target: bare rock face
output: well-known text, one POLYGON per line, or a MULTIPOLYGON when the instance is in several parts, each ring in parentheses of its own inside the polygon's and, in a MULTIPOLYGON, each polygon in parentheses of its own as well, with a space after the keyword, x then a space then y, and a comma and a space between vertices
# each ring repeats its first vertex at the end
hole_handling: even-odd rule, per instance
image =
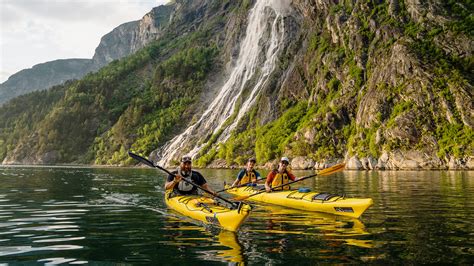
POLYGON ((227 168, 227 164, 226 160, 222 159, 217 159, 215 160, 210 164, 205 167, 210 168, 217 168, 215 169, 227 168))
POLYGON ((440 47, 448 54, 452 54, 459 57, 468 57, 473 55, 474 51, 474 40, 468 37, 464 34, 456 34, 450 31, 447 31, 446 34, 440 35, 434 38, 435 43, 440 47))
POLYGON ((429 155, 422 152, 414 150, 402 152, 398 150, 388 153, 386 152, 380 157, 379 162, 376 168, 380 169, 393 170, 408 170, 431 169, 440 169, 444 168, 444 163, 438 158, 434 155, 429 155))
POLYGON ((375 168, 378 163, 377 159, 376 159, 371 156, 367 156, 369 157, 365 157, 361 158, 360 163, 361 161, 362 167, 366 170, 371 170, 375 169, 375 168))
POLYGON ((471 156, 467 158, 466 161, 466 169, 474 169, 474 156, 471 156))
POLYGON ((418 142, 421 134, 419 132, 414 122, 416 115, 411 112, 408 112, 404 114, 399 116, 395 120, 395 124, 397 125, 385 131, 385 138, 388 140, 396 141, 394 140, 409 142, 407 143, 413 144, 418 142))
POLYGON ((314 167, 315 170, 321 170, 326 168, 331 167, 337 164, 344 163, 344 159, 340 158, 330 158, 332 159, 327 159, 319 162, 315 162, 314 167))
POLYGON ((378 163, 376 164, 374 169, 380 170, 384 170, 387 169, 388 166, 387 166, 389 158, 389 156, 387 152, 384 152, 380 157, 378 160, 378 163))
POLYGON ((448 169, 451 170, 458 170, 473 169, 473 167, 474 161, 473 163, 474 157, 472 156, 465 158, 458 158, 450 157, 449 161, 448 162, 448 169))
POLYGON ((56 162, 60 157, 60 155, 58 151, 52 150, 54 151, 50 151, 43 154, 38 158, 37 164, 51 164, 56 162))
POLYGON ((350 158, 346 164, 346 169, 351 170, 360 170, 364 169, 362 164, 358 157, 356 156, 354 156, 350 158))
POLYGON ((315 163, 312 159, 302 156, 300 156, 293 158, 293 160, 291 161, 291 165, 293 169, 304 170, 308 169, 312 169, 314 167, 315 163))
POLYGON ((96 48, 95 53, 92 59, 93 63, 92 69, 98 69, 114 60, 122 58, 135 52, 142 48, 154 40, 158 39, 161 35, 164 28, 170 21, 176 5, 169 4, 171 5, 163 5, 152 9, 152 11, 146 14, 141 20, 124 23, 102 37, 99 46, 96 48))
MULTIPOLYGON (((34 164, 36 163, 36 159, 34 155, 32 155, 33 150, 31 147, 31 142, 27 143, 23 143, 17 146, 12 154, 12 156, 6 156, 3 160, 2 164, 5 165, 9 165, 22 164, 27 165, 34 164)), ((29 138, 32 140, 36 139, 36 134, 34 134, 29 138)))

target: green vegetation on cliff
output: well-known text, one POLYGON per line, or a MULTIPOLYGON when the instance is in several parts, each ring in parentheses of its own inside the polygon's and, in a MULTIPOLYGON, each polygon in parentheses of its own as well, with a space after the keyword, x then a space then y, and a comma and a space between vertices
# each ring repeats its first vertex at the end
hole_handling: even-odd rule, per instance
MULTIPOLYGON (((256 99, 256 103, 242 119, 226 141, 219 143, 223 130, 207 133, 200 140, 203 147, 198 155, 197 165, 205 166, 217 159, 225 160, 228 165, 243 164, 249 156, 256 156, 260 164, 283 156, 306 156, 316 161, 353 155, 379 157, 383 152, 416 150, 443 159, 473 156, 472 99, 474 57, 470 46, 473 36, 473 1, 449 1, 442 2, 428 1, 427 6, 418 6, 408 1, 347 1, 316 3, 317 9, 310 9, 305 1, 296 1, 295 6, 307 13, 294 19, 294 23, 285 30, 299 31, 285 49, 265 89, 256 99)), ((190 15, 183 14, 179 23, 171 23, 164 36, 138 52, 122 60, 113 62, 96 73, 51 89, 18 97, 0 108, 0 160, 65 163, 76 162, 121 165, 133 164, 126 152, 130 150, 146 155, 159 148, 187 127, 204 108, 202 98, 213 93, 205 86, 224 78, 224 65, 235 55, 245 27, 245 18, 253 1, 209 1, 208 10, 192 10, 190 15)), ((225 125, 232 123, 238 109, 225 125)))
POLYGON ((47 162, 62 163, 71 163, 126 164, 131 162, 126 155, 126 151, 131 149, 144 153, 148 153, 162 144, 183 128, 191 117, 192 105, 200 94, 209 71, 216 65, 216 56, 219 52, 212 38, 214 29, 222 26, 221 18, 212 21, 191 34, 180 36, 172 32, 138 52, 121 60, 114 61, 96 73, 88 75, 79 81, 71 82, 44 92, 36 92, 21 96, 0 108, 2 126, 0 130, 0 161, 7 157, 14 161, 40 161, 48 153, 55 154, 54 158, 44 158, 47 162))

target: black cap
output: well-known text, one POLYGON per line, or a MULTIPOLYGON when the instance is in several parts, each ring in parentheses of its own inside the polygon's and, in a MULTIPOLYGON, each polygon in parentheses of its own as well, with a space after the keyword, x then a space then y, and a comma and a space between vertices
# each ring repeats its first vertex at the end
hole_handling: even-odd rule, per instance
POLYGON ((252 157, 248 159, 248 162, 252 162, 256 163, 256 159, 253 157, 252 157))
POLYGON ((181 160, 181 162, 191 162, 192 160, 190 156, 183 156, 181 160))

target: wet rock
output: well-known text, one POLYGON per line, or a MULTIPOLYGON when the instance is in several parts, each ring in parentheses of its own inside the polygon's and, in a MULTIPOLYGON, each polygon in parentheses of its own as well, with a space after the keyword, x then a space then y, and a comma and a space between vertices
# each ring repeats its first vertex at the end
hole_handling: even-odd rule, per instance
POLYGON ((358 157, 356 156, 354 156, 350 158, 346 164, 346 169, 351 170, 359 170, 364 169, 362 164, 358 157))
POLYGON ((50 151, 43 154, 38 158, 38 164, 50 164, 54 163, 60 159, 60 155, 58 151, 54 150, 52 151, 50 151))
POLYGON ((387 164, 389 159, 388 153, 386 152, 384 152, 380 157, 378 160, 377 164, 374 169, 385 170, 387 168, 387 164))
POLYGON ((311 169, 314 167, 315 163, 312 159, 302 156, 297 156, 299 157, 295 157, 291 162, 291 165, 293 169, 298 169, 302 170, 311 169))
POLYGON ((474 156, 471 156, 467 158, 466 161, 466 169, 473 170, 474 168, 474 156))

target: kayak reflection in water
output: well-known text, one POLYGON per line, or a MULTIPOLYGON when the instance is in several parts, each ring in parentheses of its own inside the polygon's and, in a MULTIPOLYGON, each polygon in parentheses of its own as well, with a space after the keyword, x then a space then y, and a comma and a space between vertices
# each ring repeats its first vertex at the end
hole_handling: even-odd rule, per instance
POLYGON ((214 191, 208 186, 207 182, 203 176, 198 172, 192 170, 192 161, 190 156, 183 156, 180 165, 177 170, 172 172, 173 175, 169 175, 165 184, 165 190, 173 189, 174 195, 198 195, 198 188, 195 186, 190 184, 182 179, 184 177, 190 180, 195 184, 213 193, 214 195, 214 191))
MULTIPOLYGON (((265 186, 266 191, 269 192, 271 191, 272 187, 275 187, 283 185, 288 183, 288 182, 297 180, 297 179, 287 168, 289 164, 289 159, 286 157, 282 157, 278 165, 278 169, 275 169, 271 171, 268 175, 266 179, 265 186)), ((274 190, 289 190, 291 186, 287 185, 289 186, 284 186, 274 190)))
POLYGON ((260 173, 255 170, 254 168, 256 163, 256 159, 254 158, 249 158, 247 162, 246 168, 241 170, 238 174, 236 179, 235 180, 232 185, 232 187, 238 186, 242 184, 246 184, 251 183, 255 184, 260 177, 260 173))
POLYGON ((226 261, 234 263, 230 265, 245 265, 244 262, 243 248, 239 242, 238 238, 235 232, 231 232, 226 230, 221 230, 218 236, 218 240, 220 245, 229 248, 227 249, 218 251, 217 255, 222 258, 226 261))

